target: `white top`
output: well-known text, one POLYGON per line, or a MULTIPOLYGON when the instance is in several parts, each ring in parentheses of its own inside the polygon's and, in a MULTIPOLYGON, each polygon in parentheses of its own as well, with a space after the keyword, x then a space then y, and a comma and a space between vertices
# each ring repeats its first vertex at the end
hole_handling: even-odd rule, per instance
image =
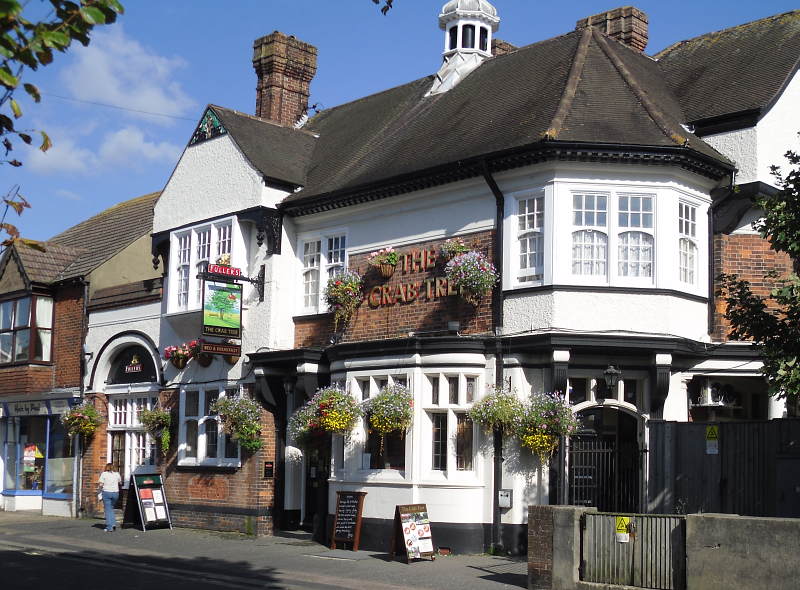
POLYGON ((102 484, 102 491, 107 492, 118 492, 121 484, 121 475, 117 472, 103 471, 99 477, 98 483, 102 484))

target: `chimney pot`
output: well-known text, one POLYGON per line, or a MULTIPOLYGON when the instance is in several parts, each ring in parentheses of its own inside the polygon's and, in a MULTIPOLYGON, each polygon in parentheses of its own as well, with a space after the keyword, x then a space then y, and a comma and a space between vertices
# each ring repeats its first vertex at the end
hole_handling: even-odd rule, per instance
POLYGON ((276 31, 254 41, 253 64, 257 77, 256 116, 266 119, 287 127, 292 126, 307 112, 310 84, 317 70, 317 50, 314 46, 282 33, 276 31))
POLYGON ((648 41, 648 18, 644 12, 633 6, 625 6, 591 16, 577 21, 576 30, 582 29, 592 26, 621 42, 639 51, 644 51, 648 41))

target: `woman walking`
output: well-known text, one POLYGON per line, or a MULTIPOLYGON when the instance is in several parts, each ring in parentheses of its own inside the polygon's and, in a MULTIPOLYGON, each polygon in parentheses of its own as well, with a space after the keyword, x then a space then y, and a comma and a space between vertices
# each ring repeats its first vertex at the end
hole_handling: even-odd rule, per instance
POLYGON ((101 488, 101 495, 104 507, 105 517, 106 522, 105 531, 110 532, 114 531, 116 527, 116 519, 114 511, 114 507, 119 497, 119 493, 121 482, 121 476, 115 469, 113 463, 107 463, 104 470, 99 476, 98 483, 101 488))

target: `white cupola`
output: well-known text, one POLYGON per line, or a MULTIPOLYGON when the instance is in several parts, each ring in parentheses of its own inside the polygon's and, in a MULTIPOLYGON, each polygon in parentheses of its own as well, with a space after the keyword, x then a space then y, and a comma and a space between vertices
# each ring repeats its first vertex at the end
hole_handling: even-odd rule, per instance
POLYGON ((491 56, 492 34, 498 29, 500 20, 494 6, 485 0, 450 0, 442 8, 439 18, 439 26, 445 33, 445 42, 443 56, 443 63, 428 95, 445 92, 456 85, 473 70, 481 64, 484 59, 491 56))

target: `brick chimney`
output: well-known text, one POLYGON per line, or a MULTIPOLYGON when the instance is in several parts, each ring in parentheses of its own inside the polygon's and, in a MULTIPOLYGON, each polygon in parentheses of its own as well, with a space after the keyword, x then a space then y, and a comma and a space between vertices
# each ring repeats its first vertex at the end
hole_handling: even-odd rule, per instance
POLYGON ((498 56, 507 54, 515 51, 519 48, 506 41, 494 37, 491 44, 492 54, 494 56, 498 56))
POLYGON ((644 51, 648 41, 648 19, 646 14, 633 6, 625 6, 591 16, 578 21, 576 25, 577 30, 592 26, 623 43, 639 51, 644 51))
POLYGON ((307 112, 310 83, 316 72, 317 66, 317 48, 292 37, 276 31, 254 41, 253 66, 258 77, 256 103, 256 116, 269 120, 284 126, 292 126, 307 112))

